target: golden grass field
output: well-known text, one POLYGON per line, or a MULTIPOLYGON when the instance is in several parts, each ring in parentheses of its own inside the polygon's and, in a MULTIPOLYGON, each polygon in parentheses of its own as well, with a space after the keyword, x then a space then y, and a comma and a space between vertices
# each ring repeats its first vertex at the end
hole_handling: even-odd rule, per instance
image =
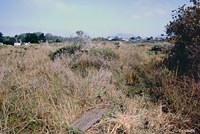
MULTIPOLYGON (((161 101, 156 101, 146 94, 148 88, 142 86, 143 81, 137 70, 143 70, 149 75, 153 73, 153 81, 160 78, 158 72, 151 70, 154 63, 161 61, 165 54, 149 54, 152 44, 136 46, 122 43, 118 49, 113 43, 109 43, 102 44, 100 43, 92 43, 84 49, 90 50, 92 48, 97 50, 110 48, 118 56, 106 58, 106 55, 101 55, 89 53, 82 53, 77 56, 63 56, 52 61, 49 56, 49 52, 70 44, 38 45, 34 45, 26 47, 21 46, 17 47, 8 47, 0 48, 0 133, 11 134, 48 133, 53 134, 78 133, 70 127, 71 123, 83 113, 91 109, 107 105, 112 105, 112 108, 105 114, 101 120, 89 129, 86 133, 91 134, 148 134, 152 133, 163 134, 169 133, 184 132, 184 129, 178 124, 187 124, 190 120, 189 116, 184 116, 178 111, 174 112, 169 109, 167 113, 162 109, 166 104, 161 101), (137 89, 138 83, 141 83, 137 89)), ((169 77, 163 77, 162 81, 164 78, 170 80, 169 77)), ((180 105, 177 100, 176 105, 180 105)), ((167 82, 165 86, 169 86, 167 82)))

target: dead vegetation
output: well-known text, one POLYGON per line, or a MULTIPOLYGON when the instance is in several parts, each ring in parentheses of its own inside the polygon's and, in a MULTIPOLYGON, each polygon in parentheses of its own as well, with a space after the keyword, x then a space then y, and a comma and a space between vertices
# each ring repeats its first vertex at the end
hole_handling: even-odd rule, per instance
MULTIPOLYGON (((170 76, 169 71, 157 66, 157 62, 162 60, 163 54, 149 54, 150 46, 136 47, 132 45, 122 45, 118 48, 111 44, 100 45, 92 44, 94 48, 87 52, 81 51, 76 55, 68 55, 58 54, 52 59, 52 55, 48 56, 49 52, 57 52, 59 46, 49 46, 45 45, 36 47, 30 47, 26 49, 22 48, 8 47, 0 49, 0 133, 79 133, 71 128, 71 123, 84 112, 103 105, 113 105, 112 109, 103 117, 101 121, 94 125, 87 133, 110 133, 114 134, 123 133, 129 134, 136 133, 175 133, 193 129, 198 133, 198 122, 191 124, 192 116, 185 116, 189 113, 193 113, 198 117, 199 113, 198 108, 199 104, 197 96, 199 86, 194 83, 188 87, 185 80, 185 84, 176 84, 179 82, 174 82, 175 78, 170 76), (187 90, 187 88, 194 88, 193 92, 187 98, 187 100, 184 99, 187 94, 180 95, 180 90, 183 89, 187 90), (180 123, 185 123, 186 127, 179 127, 180 123), (181 112, 185 112, 181 108, 186 108, 185 115, 181 112), (196 105, 196 112, 192 112, 196 105), (177 96, 182 97, 181 101, 177 96), (193 106, 189 105, 194 102, 193 106), (167 103, 169 100, 170 104, 167 103)), ((58 52, 66 53, 63 50, 58 52)))

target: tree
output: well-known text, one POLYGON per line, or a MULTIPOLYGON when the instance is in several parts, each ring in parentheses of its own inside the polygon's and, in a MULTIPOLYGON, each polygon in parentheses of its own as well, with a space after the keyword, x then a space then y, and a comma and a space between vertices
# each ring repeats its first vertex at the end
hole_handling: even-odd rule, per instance
POLYGON ((148 37, 147 40, 149 41, 153 40, 153 37, 151 36, 152 37, 148 37))
POLYGON ((168 36, 173 40, 175 41, 175 45, 174 47, 169 54, 168 58, 165 61, 165 62, 169 69, 173 70, 177 70, 178 75, 186 75, 194 77, 196 80, 200 79, 200 4, 199 0, 191 0, 192 4, 192 6, 187 6, 185 5, 173 11, 172 19, 173 19, 166 27, 168 36))
POLYGON ((15 38, 15 42, 19 42, 19 40, 20 40, 18 35, 15 35, 14 38, 15 38))
POLYGON ((50 33, 46 33, 48 34, 45 34, 45 39, 49 41, 50 42, 63 42, 67 40, 67 38, 59 36, 54 36, 54 35, 50 33))
POLYGON ((54 40, 54 38, 53 34, 49 33, 46 33, 45 36, 46 40, 54 40))
POLYGON ((84 32, 80 30, 75 33, 80 37, 83 37, 81 36, 85 33, 84 32))
POLYGON ((39 36, 39 41, 44 42, 46 41, 46 39, 44 35, 44 33, 41 33, 39 36))
POLYGON ((135 40, 136 38, 135 37, 131 37, 130 40, 135 40))
POLYGON ((4 36, 3 35, 0 31, 0 38, 4 36))
POLYGON ((142 39, 142 37, 138 36, 137 39, 142 39))
POLYGON ((39 37, 35 34, 37 33, 27 33, 25 37, 25 42, 35 43, 39 43, 39 37))
POLYGON ((24 33, 19 35, 18 36, 18 40, 19 38, 22 42, 26 42, 25 41, 26 34, 24 33))
POLYGON ((16 40, 14 37, 6 37, 3 42, 4 44, 9 45, 14 45, 14 44, 16 40))
POLYGON ((3 41, 3 35, 0 31, 0 43, 4 42, 3 41))

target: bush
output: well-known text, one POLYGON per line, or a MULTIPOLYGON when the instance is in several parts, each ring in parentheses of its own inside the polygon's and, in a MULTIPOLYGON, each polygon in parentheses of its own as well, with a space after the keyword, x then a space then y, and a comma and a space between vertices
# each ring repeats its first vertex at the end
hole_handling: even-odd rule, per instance
POLYGON ((80 76, 86 77, 88 74, 88 70, 90 69, 94 69, 99 70, 103 67, 106 68, 107 66, 104 60, 105 59, 102 59, 98 57, 92 56, 93 55, 82 54, 80 57, 76 58, 75 59, 71 61, 70 65, 73 71, 76 71, 80 73, 82 75, 80 76))
POLYGON ((51 60, 55 60, 56 58, 60 57, 60 58, 65 55, 66 56, 76 55, 75 54, 75 53, 81 50, 81 46, 79 45, 73 45, 69 46, 66 46, 58 49, 54 52, 50 51, 48 55, 49 56, 51 60))
POLYGON ((167 27, 167 33, 170 38, 175 41, 175 45, 169 54, 168 58, 165 60, 165 64, 167 65, 169 69, 173 70, 177 70, 178 75, 187 75, 192 77, 199 81, 200 77, 200 18, 200 2, 195 0, 193 0, 193 6, 189 6, 187 7, 183 6, 177 10, 173 11, 174 12, 173 17, 173 19, 167 27))
POLYGON ((117 59, 119 58, 119 54, 118 54, 115 52, 110 48, 94 48, 90 49, 90 52, 95 55, 98 56, 103 57, 103 58, 108 60, 117 59))
POLYGON ((157 52, 162 52, 164 48, 161 43, 157 43, 153 46, 152 47, 151 51, 154 51, 156 55, 157 54, 159 53, 157 52))

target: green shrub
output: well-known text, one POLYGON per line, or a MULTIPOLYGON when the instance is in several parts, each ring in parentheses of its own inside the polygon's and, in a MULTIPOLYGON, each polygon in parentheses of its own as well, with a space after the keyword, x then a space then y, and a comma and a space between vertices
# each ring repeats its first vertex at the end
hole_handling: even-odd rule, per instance
POLYGON ((79 58, 74 61, 72 61, 71 66, 71 67, 73 71, 77 71, 82 75, 80 76, 86 77, 88 74, 88 69, 94 68, 92 69, 100 70, 101 67, 105 66, 103 62, 104 61, 100 61, 102 60, 94 57, 93 57, 85 59, 81 59, 81 57, 79 58))
POLYGON ((118 54, 110 48, 93 48, 91 49, 90 50, 91 54, 93 54, 97 56, 103 57, 103 58, 108 60, 117 59, 119 58, 119 54, 118 54))
POLYGON ((51 60, 54 60, 59 57, 60 58, 63 56, 69 56, 77 54, 76 53, 81 51, 81 45, 70 45, 72 46, 67 46, 57 49, 54 53, 53 51, 49 51, 48 57, 49 56, 51 60))
POLYGON ((159 53, 157 52, 161 52, 163 49, 164 48, 161 43, 157 43, 152 47, 151 51, 154 51, 156 55, 157 54, 159 53))

